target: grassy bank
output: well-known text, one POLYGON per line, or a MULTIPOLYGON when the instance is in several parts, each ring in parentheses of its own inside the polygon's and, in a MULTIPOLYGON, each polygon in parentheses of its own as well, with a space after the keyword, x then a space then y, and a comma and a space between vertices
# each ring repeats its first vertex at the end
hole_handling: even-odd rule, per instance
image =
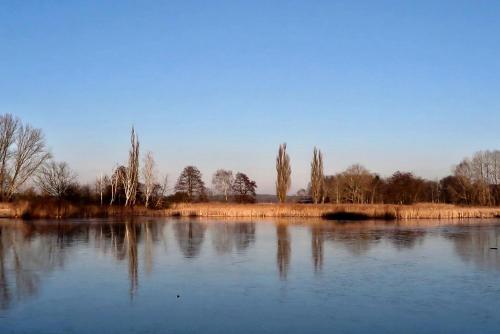
POLYGON ((137 207, 133 209, 119 206, 114 207, 94 205, 80 205, 66 202, 60 203, 53 201, 20 201, 11 203, 0 203, 0 218, 44 219, 79 218, 95 218, 104 217, 127 216, 137 215, 142 216, 163 214, 162 211, 156 211, 148 210, 142 207, 137 207))
POLYGON ((477 218, 491 218, 500 217, 500 207, 461 207, 452 205, 438 204, 394 205, 375 204, 371 205, 335 204, 322 204, 318 205, 306 204, 236 204, 214 203, 204 203, 200 204, 177 204, 168 209, 163 211, 163 215, 187 217, 191 216, 210 217, 317 217, 336 219, 350 219, 354 220, 363 219, 454 219, 477 218))
POLYGON ((7 218, 45 218, 85 218, 127 216, 204 217, 228 217, 255 218, 278 217, 320 218, 346 220, 379 219, 456 219, 479 218, 493 218, 500 217, 500 207, 464 207, 451 205, 426 203, 411 205, 405 205, 375 204, 371 205, 335 204, 322 204, 318 205, 306 204, 239 204, 217 203, 173 204, 169 209, 159 210, 148 210, 143 207, 128 208, 91 205, 80 206, 69 203, 58 204, 60 203, 42 201, 33 203, 25 201, 11 203, 0 203, 0 217, 7 218))

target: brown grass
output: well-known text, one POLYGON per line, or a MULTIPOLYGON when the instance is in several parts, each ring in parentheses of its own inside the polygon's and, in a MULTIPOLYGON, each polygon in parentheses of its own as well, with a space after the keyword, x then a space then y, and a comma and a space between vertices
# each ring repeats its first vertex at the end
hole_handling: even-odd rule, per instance
POLYGON ((296 217, 301 218, 318 218, 352 220, 371 219, 456 219, 479 218, 493 218, 500 217, 500 207, 464 207, 452 205, 426 203, 411 205, 398 205, 382 204, 364 205, 342 204, 338 205, 332 204, 239 204, 217 203, 181 204, 174 204, 171 208, 163 210, 148 210, 143 207, 130 208, 89 205, 80 206, 69 203, 59 204, 52 201, 42 201, 34 202, 20 201, 13 203, 0 203, 0 217, 9 218, 88 218, 114 216, 156 216, 199 217, 265 218, 269 217, 282 218, 296 217))
POLYGON ((69 203, 60 203, 48 200, 47 201, 40 200, 36 201, 20 201, 12 203, 0 203, 0 217, 5 218, 22 218, 26 219, 35 218, 39 219, 58 218, 80 218, 103 217, 108 215, 107 208, 103 208, 93 205, 76 205, 69 203))
POLYGON ((453 205, 424 203, 412 205, 369 204, 365 205, 343 204, 321 204, 317 205, 307 204, 237 204, 215 203, 203 203, 201 204, 177 204, 168 209, 163 211, 163 215, 187 217, 192 216, 209 217, 316 217, 346 219, 453 219, 476 218, 491 218, 500 217, 500 207, 462 207, 453 205))
POLYGON ((167 213, 162 210, 149 210, 140 205, 133 208, 126 208, 122 206, 115 206, 111 207, 106 205, 102 206, 96 205, 80 205, 67 202, 59 203, 53 200, 42 200, 26 201, 25 200, 10 203, 0 202, 0 218, 46 219, 73 218, 89 218, 131 216, 163 216, 167 213))

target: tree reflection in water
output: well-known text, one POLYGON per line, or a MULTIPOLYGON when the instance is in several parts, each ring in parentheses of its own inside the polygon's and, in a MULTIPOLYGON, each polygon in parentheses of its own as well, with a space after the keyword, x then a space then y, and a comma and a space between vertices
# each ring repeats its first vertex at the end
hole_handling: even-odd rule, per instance
POLYGON ((287 278, 289 268, 291 252, 291 242, 288 230, 288 224, 279 223, 276 225, 277 243, 277 264, 280 278, 286 280, 287 278))
POLYGON ((315 272, 321 271, 323 266, 324 248, 324 235, 323 231, 321 227, 317 225, 313 225, 311 228, 311 238, 312 252, 313 264, 315 272))
POLYGON ((234 229, 233 233, 235 242, 236 249, 239 251, 244 251, 254 243, 256 238, 256 225, 253 221, 248 223, 238 223, 234 225, 234 229))
POLYGON ((453 242, 456 253, 464 262, 473 264, 481 268, 487 269, 492 268, 500 268, 500 250, 491 248, 498 248, 500 243, 500 234, 498 229, 493 230, 484 226, 470 226, 466 229, 460 228, 452 228, 446 233, 442 233, 445 237, 453 242))
POLYGON ((137 235, 138 233, 136 225, 130 222, 125 222, 125 246, 127 254, 128 260, 128 268, 130 284, 130 294, 132 298, 137 291, 138 283, 138 266, 137 235))
POLYGON ((155 239, 155 235, 158 234, 154 232, 154 228, 159 225, 153 222, 149 221, 144 224, 144 252, 145 274, 151 275, 153 271, 154 243, 159 240, 155 239))
MULTIPOLYGON (((132 299, 139 290, 139 279, 141 270, 151 276, 155 268, 154 256, 164 256, 165 250, 159 251, 159 244, 166 245, 168 237, 176 240, 183 257, 190 259, 200 256, 207 230, 216 256, 231 253, 242 257, 248 248, 256 242, 257 234, 255 222, 208 222, 159 219, 155 220, 137 219, 123 222, 110 220, 103 221, 35 222, 18 222, 8 221, 0 224, 0 309, 9 309, 17 302, 37 295, 46 274, 55 270, 64 269, 65 263, 74 258, 81 247, 89 247, 120 262, 126 261, 129 293, 132 299), (165 233, 169 225, 175 232, 171 235, 165 233)), ((338 252, 327 252, 326 248, 334 249, 343 248, 352 256, 365 256, 372 247, 389 247, 394 251, 405 251, 417 247, 423 247, 426 237, 439 238, 451 243, 460 259, 484 268, 500 270, 500 251, 489 249, 500 244, 499 226, 449 226, 430 229, 425 223, 411 225, 407 223, 363 222, 340 223, 309 220, 291 224, 286 220, 277 220, 273 226, 262 228, 260 234, 275 237, 276 245, 270 242, 260 244, 266 251, 276 249, 276 266, 279 279, 284 280, 288 279, 292 248, 290 232, 298 225, 309 230, 311 240, 310 253, 296 256, 310 256, 314 272, 322 271, 329 256, 333 257, 338 252)), ((296 235, 301 238, 302 228, 296 235)))
POLYGON ((216 253, 221 255, 231 253, 235 248, 237 252, 244 252, 255 240, 255 222, 214 222, 211 226, 212 243, 216 253))
POLYGON ((139 283, 139 244, 142 240, 145 269, 146 274, 151 274, 153 270, 154 245, 162 239, 164 223, 149 220, 145 222, 136 222, 131 220, 123 223, 105 224, 99 225, 95 230, 95 240, 96 248, 100 249, 105 253, 111 252, 115 257, 119 261, 127 260, 128 270, 128 274, 130 285, 129 292, 132 299, 137 292, 139 283))
POLYGON ((25 299, 38 293, 40 281, 40 276, 64 265, 64 260, 69 255, 69 247, 77 231, 74 227, 69 227, 61 224, 43 226, 21 223, 9 223, 17 226, 10 228, 0 224, 0 308, 5 309, 11 307, 13 302, 25 299))
POLYGON ((6 248, 4 245, 4 237, 3 229, 0 228, 0 309, 7 309, 10 304, 11 297, 9 289, 9 286, 6 275, 6 265, 5 261, 6 255, 5 256, 6 248))
POLYGON ((104 223, 48 222, 11 222, 0 225, 0 308, 5 309, 9 308, 15 300, 21 300, 37 294, 41 279, 47 273, 59 268, 63 268, 67 258, 72 256, 72 251, 82 245, 93 244, 94 248, 105 254, 110 254, 119 261, 127 260, 130 297, 134 296, 138 289, 139 265, 138 257, 140 238, 144 235, 143 245, 144 251, 145 272, 151 273, 153 269, 154 244, 163 239, 163 223, 152 221, 138 223, 133 221, 104 223))
POLYGON ((392 223, 389 225, 383 222, 330 222, 318 221, 310 224, 313 266, 316 271, 321 270, 324 260, 324 245, 325 241, 342 246, 353 255, 360 256, 367 254, 372 247, 385 240, 390 242, 396 249, 400 250, 414 247, 418 243, 422 243, 426 234, 426 230, 421 228, 417 229, 402 227, 392 223))
POLYGON ((174 224, 174 229, 176 238, 180 248, 185 258, 195 258, 199 255, 204 238, 206 227, 204 223, 190 221, 188 222, 179 221, 174 224))

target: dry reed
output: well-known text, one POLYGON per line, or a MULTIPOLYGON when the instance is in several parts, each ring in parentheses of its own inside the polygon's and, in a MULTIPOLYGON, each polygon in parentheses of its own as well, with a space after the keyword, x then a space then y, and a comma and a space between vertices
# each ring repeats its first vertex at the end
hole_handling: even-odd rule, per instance
POLYGON ((21 201, 13 203, 0 203, 0 218, 85 218, 115 216, 150 216, 205 217, 266 218, 270 217, 279 218, 295 217, 300 218, 320 218, 343 219, 448 219, 495 218, 500 217, 500 207, 464 207, 452 205, 424 203, 412 205, 368 204, 242 204, 217 203, 175 204, 169 208, 162 210, 149 210, 137 205, 134 209, 115 206, 114 207, 91 205, 74 205, 70 203, 59 204, 51 201, 40 201, 34 202, 21 201))
POLYGON ((200 203, 198 204, 177 204, 163 211, 163 215, 187 217, 191 216, 208 217, 292 217, 322 217, 326 218, 333 217, 379 219, 454 219, 477 218, 491 218, 500 217, 500 207, 464 207, 452 205, 424 203, 412 205, 368 204, 274 204, 237 204, 215 203, 200 203))

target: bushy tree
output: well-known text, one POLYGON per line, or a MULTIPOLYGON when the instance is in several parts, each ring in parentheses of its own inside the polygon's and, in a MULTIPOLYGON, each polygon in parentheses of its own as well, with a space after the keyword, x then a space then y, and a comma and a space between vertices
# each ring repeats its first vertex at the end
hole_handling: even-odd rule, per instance
POLYGON ((318 203, 324 199, 324 182, 323 163, 323 159, 321 151, 314 148, 313 155, 313 159, 311 163, 311 194, 314 204, 318 203))
POLYGON ((412 173, 396 171, 387 181, 385 188, 385 199, 388 203, 405 204, 412 204, 417 202, 427 196, 423 193, 426 187, 425 181, 419 177, 415 177, 412 173))
POLYGON ((175 192, 185 193, 189 202, 200 200, 204 198, 206 194, 206 190, 205 185, 202 179, 202 175, 198 168, 191 166, 186 166, 178 178, 175 188, 175 192))
POLYGON ((234 195, 236 201, 242 203, 254 203, 256 200, 256 190, 257 186, 255 181, 251 180, 246 174, 242 173, 237 173, 232 186, 232 191, 234 195))
POLYGON ((281 203, 284 203, 286 200, 287 193, 291 186, 291 171, 290 160, 289 156, 286 152, 286 143, 280 145, 276 161, 277 178, 276 183, 276 191, 278 198, 281 203))

